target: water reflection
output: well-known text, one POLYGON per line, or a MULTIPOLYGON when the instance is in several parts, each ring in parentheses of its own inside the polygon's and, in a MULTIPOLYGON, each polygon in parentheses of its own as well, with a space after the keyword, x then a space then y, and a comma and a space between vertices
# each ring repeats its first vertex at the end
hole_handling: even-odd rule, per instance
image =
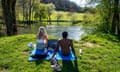
POLYGON ((81 37, 84 33, 84 29, 83 31, 82 27, 78 26, 47 26, 46 28, 48 35, 52 36, 56 36, 60 38, 63 36, 61 35, 63 31, 67 31, 68 33, 68 38, 73 39, 77 41, 80 40, 81 37))

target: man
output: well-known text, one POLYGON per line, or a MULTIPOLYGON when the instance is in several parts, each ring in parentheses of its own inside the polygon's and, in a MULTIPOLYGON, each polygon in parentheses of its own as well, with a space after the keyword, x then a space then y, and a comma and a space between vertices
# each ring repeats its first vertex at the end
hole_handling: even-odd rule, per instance
POLYGON ((61 52, 63 56, 69 56, 70 52, 70 47, 76 58, 76 56, 75 51, 73 47, 73 43, 72 40, 67 38, 68 34, 68 32, 64 31, 62 34, 63 39, 59 40, 57 44, 57 48, 56 46, 55 51, 52 57, 50 58, 53 59, 59 49, 60 46, 61 48, 61 52))

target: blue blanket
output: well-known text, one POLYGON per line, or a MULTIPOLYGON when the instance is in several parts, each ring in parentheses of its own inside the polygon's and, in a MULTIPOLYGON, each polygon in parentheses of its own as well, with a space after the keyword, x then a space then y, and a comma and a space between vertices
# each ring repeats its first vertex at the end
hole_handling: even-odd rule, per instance
MULTIPOLYGON (((72 51, 71 51, 69 56, 63 56, 60 51, 58 51, 55 57, 57 60, 75 60, 75 57, 72 51)), ((39 54, 43 54, 43 51, 37 50, 36 48, 32 51, 31 55, 39 54)), ((54 52, 52 51, 48 51, 47 56, 47 57, 43 59, 47 60, 51 60, 50 59, 54 52)), ((31 61, 35 61, 40 59, 37 58, 33 58, 30 56, 28 60, 31 61)))
MULTIPOLYGON (((75 60, 76 59, 72 51, 71 51, 69 56, 63 56, 61 53, 61 51, 58 51, 55 57, 57 60, 75 60)), ((39 54, 43 54, 43 51, 39 50, 35 48, 34 49, 31 53, 30 57, 29 57, 28 61, 33 61, 40 60, 37 58, 32 58, 31 55, 39 54)), ((51 47, 49 48, 53 47, 52 48, 55 47, 56 43, 57 45, 57 40, 49 40, 48 43, 48 47, 51 47)), ((55 53, 53 51, 49 50, 48 49, 47 56, 47 57, 43 59, 47 60, 50 60, 51 56, 55 53)))

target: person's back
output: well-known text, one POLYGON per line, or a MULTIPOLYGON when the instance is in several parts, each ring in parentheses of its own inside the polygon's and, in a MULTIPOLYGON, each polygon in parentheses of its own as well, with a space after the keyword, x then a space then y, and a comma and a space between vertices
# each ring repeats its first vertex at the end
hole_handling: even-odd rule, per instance
POLYGON ((68 39, 62 39, 58 41, 58 43, 61 48, 62 55, 68 56, 70 53, 70 49, 72 45, 72 40, 68 39))
POLYGON ((38 32, 37 35, 37 40, 36 49, 40 50, 44 52, 46 52, 47 42, 48 42, 47 35, 46 31, 45 31, 44 27, 40 27, 38 32))
POLYGON ((72 49, 72 51, 76 57, 75 52, 73 46, 72 40, 71 39, 67 39, 68 33, 66 32, 64 32, 62 33, 63 39, 59 40, 57 44, 57 46, 55 50, 55 52, 52 57, 51 60, 53 58, 58 50, 60 50, 59 48, 61 48, 61 50, 62 55, 67 56, 71 53, 70 52, 72 49), (71 50, 70 50, 70 49, 71 49, 71 50))
MULTIPOLYGON (((63 39, 59 40, 57 43, 57 48, 56 46, 55 51, 52 57, 51 58, 51 62, 54 61, 54 57, 56 54, 58 50, 60 50, 60 52, 61 52, 63 56, 69 56, 70 54, 71 49, 72 50, 76 58, 75 52, 73 46, 72 40, 71 39, 67 39, 68 33, 67 32, 63 32, 62 35, 63 39), (60 49, 58 48, 62 48, 60 49)), ((58 70, 61 70, 59 66, 59 65, 58 63, 56 67, 56 63, 55 65, 55 69, 58 68, 58 70)), ((55 61, 56 61, 56 60, 55 59, 55 61)))
POLYGON ((44 41, 43 39, 37 39, 37 43, 36 48, 40 50, 44 50, 45 46, 44 41))

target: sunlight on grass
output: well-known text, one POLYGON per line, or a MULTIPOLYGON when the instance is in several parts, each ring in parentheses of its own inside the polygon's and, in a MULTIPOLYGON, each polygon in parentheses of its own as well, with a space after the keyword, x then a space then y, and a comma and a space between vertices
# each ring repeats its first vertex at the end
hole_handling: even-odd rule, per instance
MULTIPOLYGON (((120 48, 119 50, 120 41, 117 41, 117 37, 111 35, 103 34, 100 35, 98 34, 94 35, 90 35, 83 37, 81 41, 78 42, 74 41, 74 45, 78 59, 77 62, 78 66, 77 64, 78 71, 83 72, 118 72, 120 71, 119 66, 120 68, 120 48), (100 45, 100 47, 94 46, 94 45, 90 47, 88 46, 83 46, 84 42, 85 44, 86 42, 90 42, 95 44, 100 45), (79 58, 79 54, 78 51, 80 47, 81 49, 82 47, 83 51, 82 59, 79 58)), ((36 43, 36 36, 33 34, 28 34, 24 35, 20 35, 8 37, 1 37, 0 40, 0 71, 3 72, 39 72, 51 72, 55 71, 50 67, 50 62, 48 61, 42 60, 35 62, 28 62, 28 58, 32 49, 31 49, 26 45, 30 42, 36 43)), ((74 72, 74 69, 72 69, 63 68, 63 71, 61 72, 74 72)), ((56 37, 52 37, 52 36, 48 38, 50 39, 54 39, 56 37)), ((62 61, 59 61, 59 62, 62 67, 62 61)), ((69 65, 68 63, 68 67, 70 68, 69 65)))

